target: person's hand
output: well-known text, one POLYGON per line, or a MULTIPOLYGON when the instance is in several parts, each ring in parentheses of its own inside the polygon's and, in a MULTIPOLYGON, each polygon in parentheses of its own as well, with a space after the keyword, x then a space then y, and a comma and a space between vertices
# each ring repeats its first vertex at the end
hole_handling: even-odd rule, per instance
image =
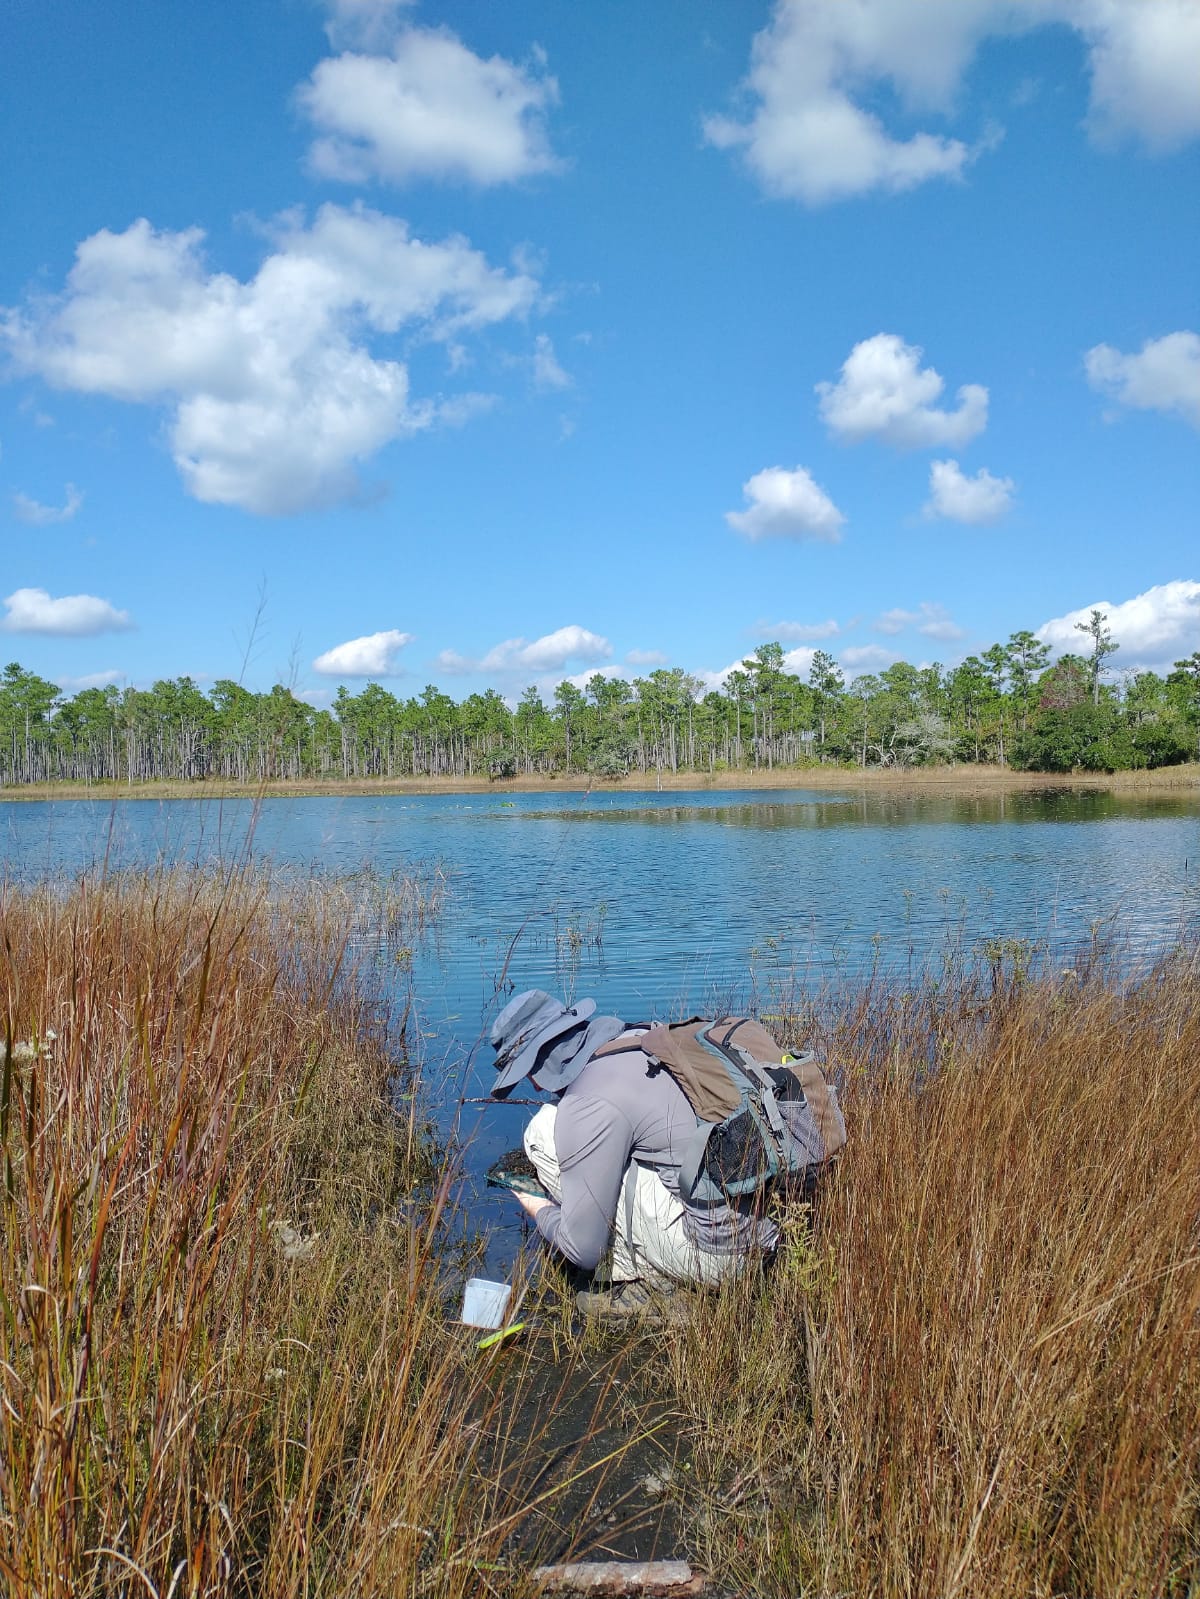
POLYGON ((540 1212, 552 1206, 553 1202, 548 1198, 541 1196, 536 1196, 516 1191, 514 1196, 531 1219, 536 1219, 540 1212))

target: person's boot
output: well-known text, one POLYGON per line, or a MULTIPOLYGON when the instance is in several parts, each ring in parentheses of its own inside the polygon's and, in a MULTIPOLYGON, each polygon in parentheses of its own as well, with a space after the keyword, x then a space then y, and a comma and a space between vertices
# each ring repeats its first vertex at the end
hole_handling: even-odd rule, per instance
POLYGON ((672 1285, 652 1289, 640 1281, 622 1281, 605 1288, 582 1290, 576 1294, 576 1308, 585 1316, 608 1320, 638 1319, 659 1322, 685 1319, 687 1314, 686 1296, 672 1285))

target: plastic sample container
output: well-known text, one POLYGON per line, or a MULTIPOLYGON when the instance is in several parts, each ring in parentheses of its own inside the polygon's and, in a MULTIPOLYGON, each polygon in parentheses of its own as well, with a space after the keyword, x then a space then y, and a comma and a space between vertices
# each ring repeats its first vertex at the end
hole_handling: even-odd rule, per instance
POLYGON ((512 1294, 511 1285, 473 1277, 465 1282, 461 1320, 464 1325, 490 1329, 496 1329, 502 1326, 512 1294))

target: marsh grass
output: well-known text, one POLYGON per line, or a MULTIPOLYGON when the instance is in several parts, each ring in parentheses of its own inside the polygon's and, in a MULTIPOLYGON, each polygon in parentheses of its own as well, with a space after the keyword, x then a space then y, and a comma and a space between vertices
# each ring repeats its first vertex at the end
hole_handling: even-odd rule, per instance
POLYGON ((662 1359, 692 1429, 698 1496, 691 1512, 698 1552, 740 1592, 914 1595, 1186 1595, 1200 1587, 1200 969, 1195 955, 1176 955, 1125 987, 1108 980, 1102 963, 1033 980, 1024 969, 968 974, 907 990, 869 984, 794 1018, 791 1042, 815 1035, 841 1071, 851 1142, 811 1216, 801 1208, 787 1217, 785 1245, 763 1292, 752 1281, 731 1286, 663 1344, 662 1359))
MULTIPOLYGON (((454 1318, 462 1273, 449 1276, 440 1221, 455 1172, 434 1150, 370 972, 353 966, 351 935, 363 915, 363 893, 316 883, 284 887, 248 871, 119 876, 5 894, 1 905, 4 1036, 0 1131, 0 1591, 33 1599, 123 1594, 248 1596, 519 1593, 521 1578, 507 1569, 516 1528, 537 1552, 539 1515, 563 1484, 529 1490, 527 1465, 537 1429, 522 1420, 522 1354, 509 1355, 505 1385, 454 1318)), ((396 942, 432 908, 393 887, 382 892, 388 939, 396 942)))
POLYGON ((118 876, 6 894, 0 904, 4 1022, 0 1131, 0 1591, 34 1599, 101 1596, 522 1595, 536 1560, 608 1551, 624 1530, 654 1520, 639 1485, 651 1461, 691 1555, 734 1594, 1189 1595, 1200 1589, 1200 963, 1183 953, 1125 983, 1095 950, 1068 971, 1043 972, 1012 951, 907 987, 869 979, 827 995, 783 994, 775 1024, 789 1045, 815 1039, 840 1076, 852 1142, 814 1204, 783 1207, 784 1243, 774 1268, 697 1298, 683 1325, 613 1335, 577 1325, 555 1274, 528 1261, 530 1334, 485 1357, 454 1319, 462 1274, 444 1220, 457 1172, 433 1142, 379 983, 435 914, 438 887, 273 882, 250 872, 118 876))

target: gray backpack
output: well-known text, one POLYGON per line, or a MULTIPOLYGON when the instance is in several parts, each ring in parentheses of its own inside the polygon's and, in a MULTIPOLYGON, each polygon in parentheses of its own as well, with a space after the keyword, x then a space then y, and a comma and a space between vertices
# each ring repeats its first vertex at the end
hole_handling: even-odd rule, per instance
POLYGON ((727 1016, 714 1021, 699 1018, 654 1028, 636 1042, 648 1058, 667 1071, 688 1100, 697 1118, 697 1128, 684 1153, 679 1172, 680 1195, 686 1203, 704 1206, 753 1195, 774 1179, 784 1175, 808 1183, 835 1157, 846 1141, 846 1126, 833 1087, 827 1083, 810 1052, 797 1057, 786 1056, 761 1023, 751 1018, 727 1016))

